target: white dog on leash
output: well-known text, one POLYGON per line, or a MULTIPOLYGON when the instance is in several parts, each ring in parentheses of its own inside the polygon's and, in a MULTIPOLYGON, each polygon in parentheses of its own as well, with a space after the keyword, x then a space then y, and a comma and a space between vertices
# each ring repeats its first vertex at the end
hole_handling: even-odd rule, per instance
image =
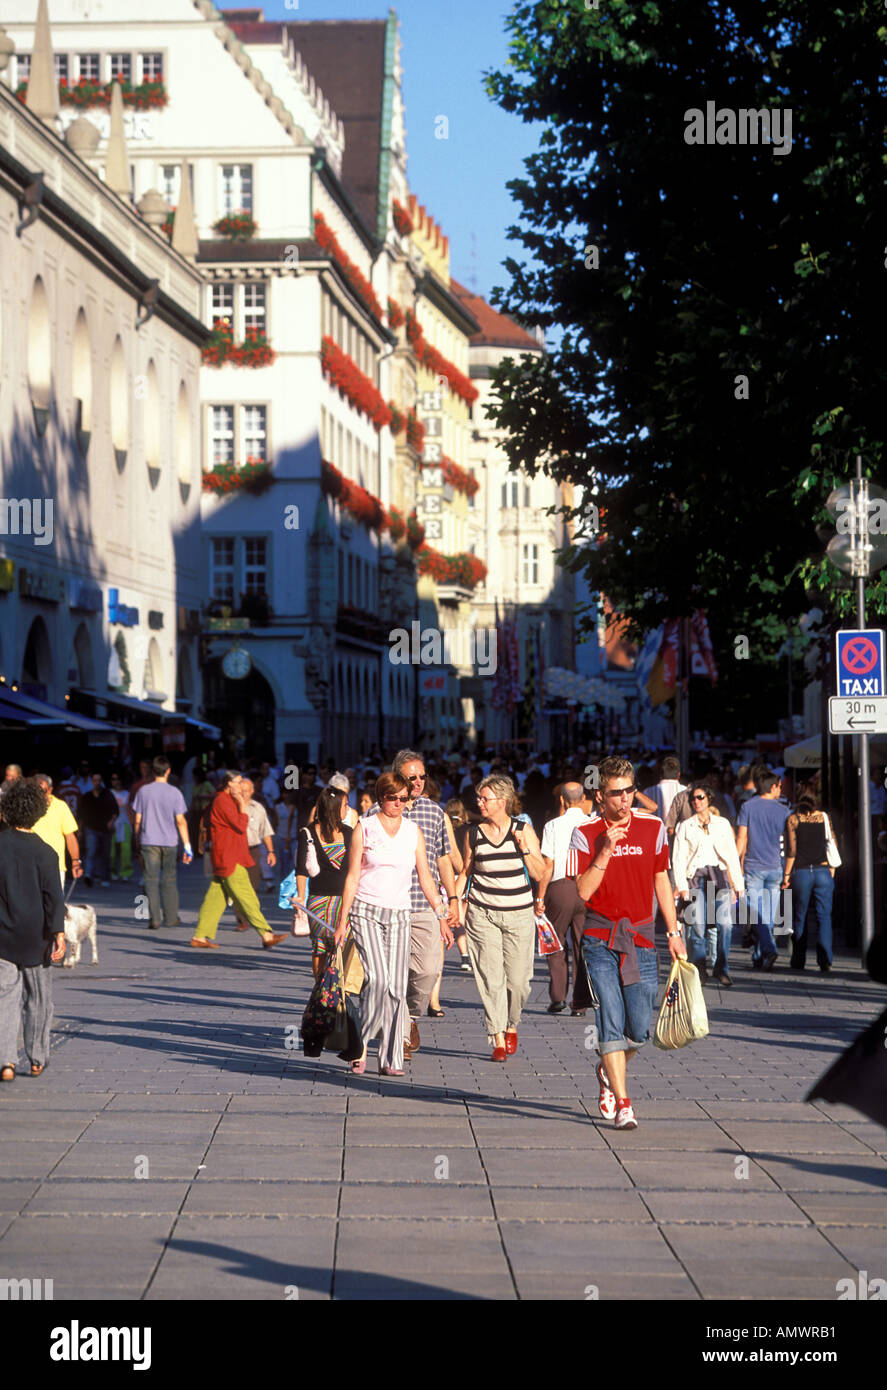
POLYGON ((73 968, 79 961, 83 942, 88 936, 92 949, 92 965, 98 965, 96 912, 92 906, 65 906, 65 936, 68 948, 64 964, 65 968, 73 968))

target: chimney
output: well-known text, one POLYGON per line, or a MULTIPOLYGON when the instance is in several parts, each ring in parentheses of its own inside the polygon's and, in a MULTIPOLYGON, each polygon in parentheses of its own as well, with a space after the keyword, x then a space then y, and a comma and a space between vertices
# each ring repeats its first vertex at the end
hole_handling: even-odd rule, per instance
POLYGON ((47 0, 39 0, 26 102, 28 109, 44 122, 55 123, 59 114, 58 84, 56 80, 48 12, 47 0))

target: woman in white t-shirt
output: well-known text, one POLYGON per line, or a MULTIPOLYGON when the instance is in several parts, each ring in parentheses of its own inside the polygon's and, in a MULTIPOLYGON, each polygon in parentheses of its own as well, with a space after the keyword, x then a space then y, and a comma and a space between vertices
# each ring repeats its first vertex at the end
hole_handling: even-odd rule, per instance
POLYGON ((732 939, 733 906, 736 899, 744 890, 744 880, 732 828, 715 806, 713 788, 705 782, 694 782, 688 790, 688 804, 694 814, 676 825, 672 861, 675 889, 681 899, 689 904, 684 919, 688 929, 686 940, 689 959, 698 967, 704 984, 710 967, 716 980, 727 988, 733 984, 726 968, 732 939))
POLYGON ((448 946, 454 941, 440 908, 440 899, 428 865, 424 838, 417 824, 403 818, 403 810, 409 799, 408 784, 402 776, 392 772, 382 774, 375 785, 379 812, 360 821, 352 834, 340 919, 333 940, 337 948, 343 944, 349 919, 366 979, 360 998, 364 1056, 350 1065, 355 1072, 365 1071, 367 1045, 379 1034, 379 1067, 381 1075, 403 1075, 403 1039, 408 1035, 410 1019, 406 1003, 410 950, 411 885, 414 868, 417 872, 421 889, 435 915, 441 919, 441 936, 448 946))

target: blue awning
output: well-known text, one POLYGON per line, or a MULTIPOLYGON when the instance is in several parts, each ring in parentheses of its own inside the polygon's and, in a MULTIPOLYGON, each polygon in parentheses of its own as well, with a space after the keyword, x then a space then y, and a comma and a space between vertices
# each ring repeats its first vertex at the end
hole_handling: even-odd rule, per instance
POLYGON ((14 690, 4 683, 0 688, 0 702, 12 713, 1 717, 12 717, 28 725, 60 726, 94 735, 108 735, 108 743, 116 743, 116 735, 107 723, 74 712, 64 707, 59 707, 14 690))

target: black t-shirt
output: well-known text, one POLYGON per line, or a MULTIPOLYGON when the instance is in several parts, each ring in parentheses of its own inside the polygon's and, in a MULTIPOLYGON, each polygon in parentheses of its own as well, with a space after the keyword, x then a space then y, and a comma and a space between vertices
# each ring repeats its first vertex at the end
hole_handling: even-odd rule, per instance
POLYGON ((112 792, 108 788, 103 788, 97 797, 90 791, 82 796, 78 805, 77 818, 82 828, 94 831, 108 831, 108 821, 120 813, 120 809, 112 792))
POLYGON ((0 839, 0 958, 22 967, 49 965, 54 935, 64 931, 64 904, 60 881, 58 856, 40 837, 28 831, 10 829, 0 839))

